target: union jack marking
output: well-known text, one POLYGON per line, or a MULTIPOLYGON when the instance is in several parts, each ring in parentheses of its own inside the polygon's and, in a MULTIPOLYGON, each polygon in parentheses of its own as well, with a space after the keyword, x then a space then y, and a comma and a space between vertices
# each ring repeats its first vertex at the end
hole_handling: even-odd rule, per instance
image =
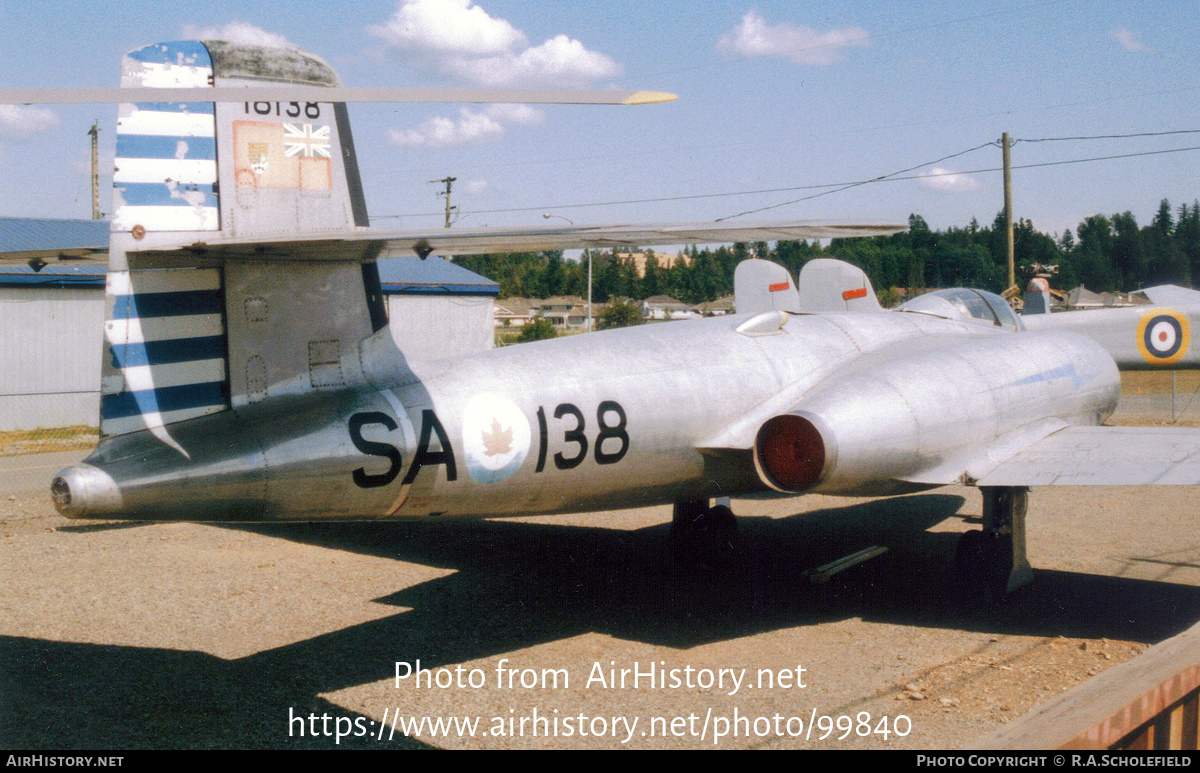
POLYGON ((290 157, 300 156, 330 158, 330 127, 326 125, 314 128, 311 124, 304 124, 300 126, 288 123, 283 123, 285 156, 290 157))

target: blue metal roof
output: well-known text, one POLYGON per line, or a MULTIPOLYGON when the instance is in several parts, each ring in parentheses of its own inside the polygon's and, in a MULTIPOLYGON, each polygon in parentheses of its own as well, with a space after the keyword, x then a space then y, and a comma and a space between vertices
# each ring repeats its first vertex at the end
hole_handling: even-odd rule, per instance
POLYGON ((416 257, 383 258, 378 261, 381 282, 384 294, 441 294, 498 296, 499 284, 442 258, 432 256, 423 260, 416 257))
POLYGON ((0 287, 27 286, 60 287, 105 287, 106 266, 94 264, 74 265, 57 263, 46 266, 37 272, 26 266, 0 266, 0 287))
POLYGON ((36 219, 30 218, 0 217, 0 253, 13 253, 56 254, 62 251, 107 251, 109 239, 109 221, 100 220, 36 219))

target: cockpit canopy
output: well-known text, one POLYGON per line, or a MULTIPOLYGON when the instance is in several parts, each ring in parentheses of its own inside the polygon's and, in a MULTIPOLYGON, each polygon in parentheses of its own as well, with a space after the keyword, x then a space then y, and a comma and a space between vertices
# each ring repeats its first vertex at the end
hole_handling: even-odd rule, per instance
POLYGON ((940 317, 978 322, 1012 330, 1021 330, 1022 326, 1019 318, 1004 299, 993 293, 980 290, 964 288, 950 288, 924 294, 916 297, 900 305, 896 310, 928 314, 940 317))

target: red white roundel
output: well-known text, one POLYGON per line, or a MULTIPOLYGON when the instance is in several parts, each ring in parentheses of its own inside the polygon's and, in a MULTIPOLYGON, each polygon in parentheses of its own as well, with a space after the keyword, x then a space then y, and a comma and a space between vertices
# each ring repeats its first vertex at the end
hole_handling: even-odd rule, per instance
POLYGON ((1155 365, 1170 365, 1179 361, 1187 352, 1191 340, 1187 318, 1174 310, 1158 309, 1144 315, 1138 326, 1137 341, 1139 352, 1148 363, 1155 365))

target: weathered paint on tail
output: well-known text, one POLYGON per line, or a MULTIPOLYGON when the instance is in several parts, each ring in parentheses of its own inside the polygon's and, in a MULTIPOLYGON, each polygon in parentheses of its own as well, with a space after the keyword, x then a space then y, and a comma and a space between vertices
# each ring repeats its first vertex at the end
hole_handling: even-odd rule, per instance
MULTIPOLYGON (((355 358, 357 343, 385 324, 381 297, 367 289, 377 284, 374 265, 214 262, 176 257, 167 263, 144 252, 158 245, 344 230, 369 225, 345 105, 309 102, 179 103, 121 104, 118 119, 101 415, 101 435, 112 436, 147 429, 172 446, 167 425, 265 399, 268 395, 297 393, 345 385, 343 361, 355 358)), ((184 41, 152 45, 125 56, 121 86, 206 88, 274 84, 339 87, 337 74, 319 58, 293 48, 266 48, 219 42, 184 41)))
MULTIPOLYGON (((140 226, 147 231, 219 231, 215 119, 213 103, 142 103, 120 105, 117 129, 117 144, 113 194, 113 232, 128 232, 140 226)), ((195 40, 149 46, 126 56, 122 67, 121 87, 209 87, 213 85, 212 61, 205 46, 195 40)))

